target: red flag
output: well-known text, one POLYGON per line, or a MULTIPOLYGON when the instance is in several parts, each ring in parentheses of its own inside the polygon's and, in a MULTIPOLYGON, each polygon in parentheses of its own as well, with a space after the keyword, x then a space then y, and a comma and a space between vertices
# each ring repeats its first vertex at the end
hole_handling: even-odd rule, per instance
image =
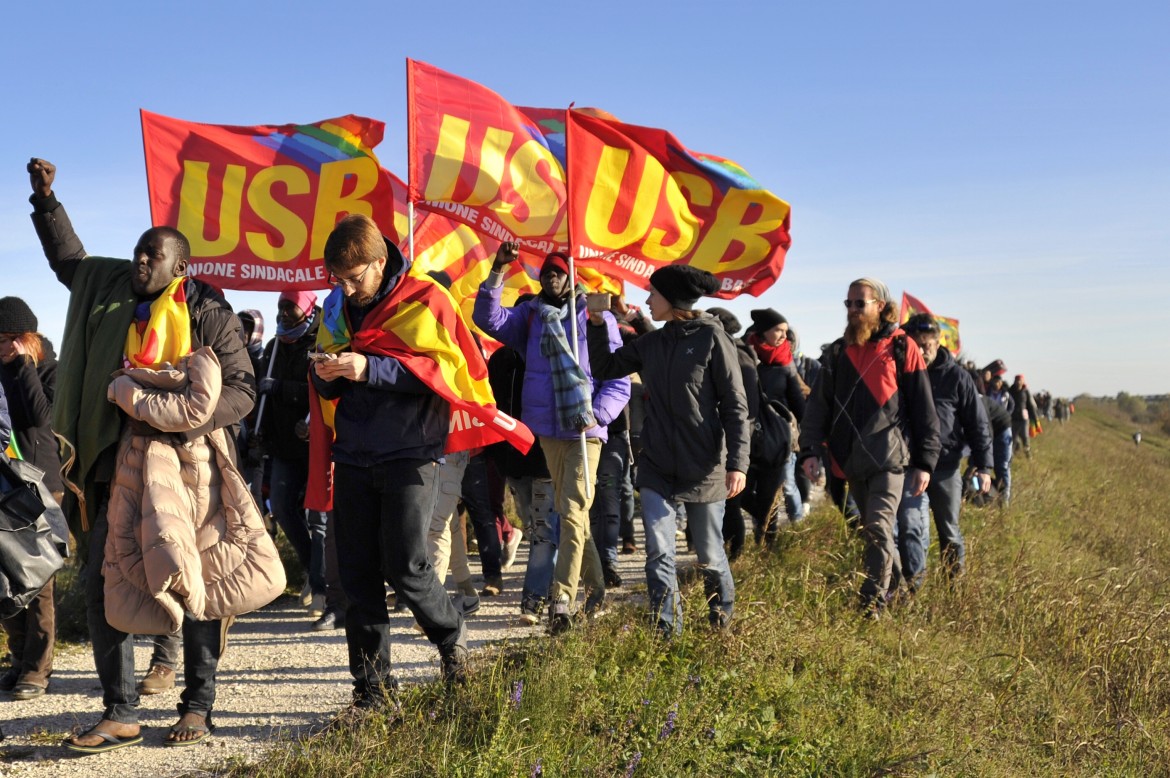
POLYGON ((567 242, 564 174, 562 162, 558 160, 537 121, 529 117, 489 89, 429 65, 407 59, 407 72, 410 200, 473 227, 479 233, 500 241, 519 241, 525 249, 541 255, 564 248, 567 242))
POLYGON ((933 312, 920 300, 906 292, 903 292, 899 318, 900 323, 906 322, 910 316, 919 313, 925 313, 934 316, 933 312))
POLYGON ((141 110, 142 127, 152 223, 177 227, 191 242, 190 274, 219 288, 263 291, 323 289, 328 283, 323 261, 324 242, 341 216, 360 212, 372 218, 385 234, 397 240, 407 234, 405 185, 381 167, 372 149, 383 139, 384 123, 352 115, 312 123, 245 127, 190 123, 141 110))
POLYGON ((723 282, 718 297, 729 298, 745 293, 759 296, 779 278, 789 244, 789 205, 761 187, 740 165, 722 158, 688 150, 668 131, 631 125, 571 110, 567 118, 571 248, 582 264, 589 264, 646 289, 650 273, 672 263, 685 263, 712 272, 723 282))

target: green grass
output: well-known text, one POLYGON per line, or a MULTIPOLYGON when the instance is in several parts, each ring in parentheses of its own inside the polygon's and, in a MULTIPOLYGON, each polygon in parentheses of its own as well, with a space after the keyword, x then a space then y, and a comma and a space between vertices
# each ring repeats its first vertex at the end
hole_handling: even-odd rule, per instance
POLYGON ((707 631, 700 585, 687 588, 687 632, 669 645, 654 638, 637 606, 622 605, 600 622, 560 638, 510 643, 477 660, 471 683, 451 691, 437 684, 405 688, 399 716, 370 719, 357 731, 339 731, 279 747, 258 763, 235 765, 234 774, 273 776, 528 776, 539 770, 542 776, 1157 776, 1170 774, 1170 492, 1170 440, 1149 430, 1140 449, 1131 443, 1132 424, 1108 404, 1082 403, 1068 425, 1052 424, 1033 444, 1035 459, 1016 461, 1012 509, 963 509, 969 571, 952 587, 937 574, 937 549, 931 549, 929 582, 914 601, 875 623, 859 619, 855 609, 861 549, 832 508, 823 505, 770 551, 750 549, 734 567, 738 591, 735 628, 726 635, 707 631))
POLYGON ((917 599, 876 622, 862 621, 854 610, 861 550, 831 507, 823 506, 771 551, 751 550, 736 564, 737 620, 729 635, 705 630, 700 586, 689 588, 685 637, 666 645, 653 637, 637 607, 623 606, 596 625, 565 636, 507 645, 479 662, 471 684, 451 691, 434 684, 405 690, 399 717, 371 719, 362 729, 317 736, 238 769, 238 775, 510 776, 514 775, 907 776, 1149 776, 1170 774, 1170 636, 1168 440, 1151 432, 1139 450, 1129 440, 1130 424, 1105 407, 1080 407, 1069 425, 1054 425, 1033 442, 1034 460, 1017 459, 1011 510, 965 508, 963 523, 968 542, 968 574, 951 587, 934 571, 917 599))

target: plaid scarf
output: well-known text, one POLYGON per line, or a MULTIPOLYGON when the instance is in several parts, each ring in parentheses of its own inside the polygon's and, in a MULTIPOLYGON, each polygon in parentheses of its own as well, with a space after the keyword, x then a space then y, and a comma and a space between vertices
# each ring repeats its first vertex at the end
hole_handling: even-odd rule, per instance
POLYGON ((580 365, 574 360, 562 321, 566 318, 573 306, 567 304, 560 308, 541 302, 539 306, 540 317, 544 325, 540 341, 540 352, 550 363, 557 417, 558 428, 566 432, 579 432, 595 424, 591 403, 591 390, 588 379, 580 365))

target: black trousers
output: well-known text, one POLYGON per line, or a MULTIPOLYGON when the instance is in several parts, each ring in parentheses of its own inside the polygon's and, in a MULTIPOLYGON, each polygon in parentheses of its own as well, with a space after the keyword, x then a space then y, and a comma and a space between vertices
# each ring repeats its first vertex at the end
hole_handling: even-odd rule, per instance
POLYGON ((358 700, 379 696, 392 682, 389 635, 389 616, 386 605, 385 581, 392 583, 399 601, 406 604, 430 641, 445 655, 453 652, 463 620, 433 570, 426 547, 426 534, 437 495, 437 464, 431 460, 403 459, 367 467, 339 464, 335 467, 333 528, 336 536, 342 586, 350 602, 346 611, 346 634, 350 667, 358 700))

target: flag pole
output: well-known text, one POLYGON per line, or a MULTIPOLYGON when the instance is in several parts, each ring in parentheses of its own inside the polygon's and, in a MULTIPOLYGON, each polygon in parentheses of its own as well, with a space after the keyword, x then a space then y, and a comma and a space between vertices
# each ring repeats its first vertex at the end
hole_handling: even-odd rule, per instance
MULTIPOLYGON (((569 282, 571 287, 570 294, 571 349, 575 360, 579 367, 581 363, 578 344, 576 298, 576 281, 574 251, 571 231, 572 219, 571 214, 567 220, 567 237, 569 245, 568 258, 569 282)), ((589 474, 587 437, 585 431, 581 430, 579 438, 582 458, 582 469, 584 484, 584 494, 587 501, 593 498, 593 484, 589 474)), ((573 103, 566 109, 565 136, 566 149, 565 180, 565 190, 567 194, 566 211, 571 210, 573 201, 569 184, 569 113, 573 107, 573 103)), ((593 386, 589 386, 591 397, 593 386)))
POLYGON ((414 202, 408 199, 407 207, 408 213, 408 253, 410 262, 413 265, 415 257, 415 241, 414 237, 415 229, 415 223, 414 225, 415 215, 414 202))

